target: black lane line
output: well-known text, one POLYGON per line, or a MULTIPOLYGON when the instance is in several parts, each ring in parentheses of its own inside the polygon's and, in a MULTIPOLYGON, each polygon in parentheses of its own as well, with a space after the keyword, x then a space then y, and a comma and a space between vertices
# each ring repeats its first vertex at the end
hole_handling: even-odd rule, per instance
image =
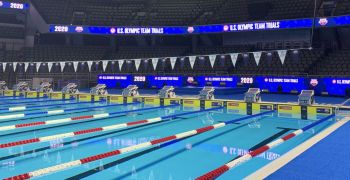
MULTIPOLYGON (((185 138, 171 141, 151 148, 126 157, 120 159, 89 170, 79 174, 66 179, 66 180, 70 180, 81 179, 90 176, 99 172, 106 169, 110 168, 114 166, 128 161, 141 156, 148 153, 155 151, 162 148, 184 140, 194 136, 194 135, 185 138)), ((194 147, 217 137, 224 135, 240 128, 244 127, 249 124, 251 123, 249 122, 236 127, 205 139, 194 144, 192 144, 192 147, 194 147)), ((140 168, 138 168, 138 171, 145 169, 154 164, 158 163, 185 151, 188 149, 183 149, 175 152, 160 159, 147 164, 140 168)), ((127 173, 121 177, 115 179, 121 179, 125 178, 131 174, 127 173)), ((257 120, 260 121, 261 119, 257 120)))
MULTIPOLYGON (((142 151, 128 156, 117 160, 89 170, 82 173, 65 179, 66 180, 72 180, 81 179, 89 176, 99 172, 105 169, 108 169, 117 165, 128 161, 146 154, 157 150, 167 146, 163 146, 157 145, 159 146, 152 147, 148 149, 142 151)), ((175 140, 171 141, 172 143, 171 144, 187 139, 193 136, 188 136, 190 137, 187 137, 177 141, 175 140), (176 141, 177 142, 172 142, 174 141, 176 141)))
MULTIPOLYGON (((154 122, 156 123, 146 124, 142 125, 133 127, 127 129, 123 129, 106 133, 88 137, 76 140, 74 140, 62 143, 60 143, 64 146, 74 143, 75 143, 92 139, 110 135, 136 129, 153 125, 158 125, 156 124, 162 125, 162 123, 169 122, 174 122, 176 121, 165 120, 164 121, 154 122)), ((45 146, 47 147, 44 147, 19 153, 7 156, 1 157, 0 156, 0 161, 1 161, 17 157, 23 156, 25 155, 39 152, 52 149, 56 149, 59 150, 59 148, 52 148, 49 146, 45 146)), ((186 118, 182 118, 175 117, 171 119, 188 119, 186 118)), ((153 127, 148 127, 151 128, 153 127)))
MULTIPOLYGON (((84 138, 76 140, 69 141, 67 142, 61 143, 63 146, 64 147, 73 143, 75 143, 88 140, 105 136, 111 135, 113 134, 122 132, 135 129, 138 128, 144 127, 156 124, 163 122, 162 121, 151 124, 147 124, 130 128, 128 129, 124 129, 107 133, 97 135, 84 138)), ((60 148, 53 148, 49 146, 45 146, 47 147, 44 147, 36 149, 23 152, 7 156, 1 157, 0 156, 0 161, 6 160, 9 159, 26 155, 43 151, 52 149, 56 149, 58 150, 60 148)), ((23 158, 22 160, 24 160, 23 158)))
POLYGON ((290 131, 289 129, 282 129, 282 130, 271 136, 265 139, 259 143, 250 148, 249 151, 253 151, 271 142, 284 134, 290 131))
POLYGON ((275 128, 278 129, 284 129, 293 130, 297 130, 299 129, 292 128, 278 127, 275 128))
MULTIPOLYGON (((147 164, 136 170, 141 171, 148 168, 148 167, 153 166, 153 165, 170 158, 171 157, 172 157, 187 150, 185 147, 184 149, 180 150, 162 158, 147 164)), ((218 135, 213 136, 207 139, 205 139, 192 145, 192 147, 194 147, 207 141, 223 135, 232 131, 250 124, 251 123, 245 123, 233 129, 223 132, 218 135)), ((285 129, 277 133, 262 141, 268 142, 266 141, 270 139, 272 141, 274 140, 270 137, 276 137, 277 135, 276 134, 281 134, 282 131, 287 131, 288 133, 288 128, 285 129)), ((114 178, 115 179, 123 179, 130 175, 132 173, 130 172, 120 176, 122 177, 114 178)), ((98 167, 100 171, 104 170, 102 166, 101 166, 99 167, 98 167)), ((261 142, 254 146, 261 144, 263 143, 261 142)), ((97 173, 98 172, 94 172, 93 174, 97 173)), ((260 121, 261 119, 257 120, 260 121)), ((92 173, 91 171, 90 173, 92 173)))
MULTIPOLYGON (((269 143, 286 133, 290 131, 291 130, 295 130, 291 128, 276 127, 276 129, 282 129, 281 131, 269 137, 257 144, 250 148, 248 151, 253 151, 269 143)), ((235 160, 241 157, 242 156, 238 156, 233 159, 229 161, 229 162, 233 160, 235 160)))

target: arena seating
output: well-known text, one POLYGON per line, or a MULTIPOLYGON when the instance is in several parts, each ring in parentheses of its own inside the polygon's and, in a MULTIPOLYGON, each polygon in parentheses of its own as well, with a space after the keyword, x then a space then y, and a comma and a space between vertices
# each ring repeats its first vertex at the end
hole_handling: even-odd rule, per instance
POLYGON ((19 39, 23 39, 24 37, 25 30, 24 27, 18 27, 2 26, 0 24, 0 38, 6 38, 19 39))
POLYGON ((225 46, 207 47, 197 47, 195 51, 192 53, 190 54, 195 55, 200 55, 217 54, 221 54, 237 52, 249 52, 255 50, 253 49, 257 49, 255 46, 251 45, 239 45, 235 46, 231 45, 233 46, 225 46))
POLYGON ((33 48, 25 48, 23 51, 25 57, 26 58, 19 61, 30 61, 28 62, 35 61, 40 61, 44 62, 51 61, 85 61, 90 60, 103 59, 103 56, 107 48, 101 47, 90 47, 68 46, 64 46, 47 45, 43 46, 37 46, 33 48))
MULTIPOLYGON (((50 0, 31 0, 45 18, 48 23, 90 25, 183 25, 206 24, 224 23, 233 22, 243 22, 253 20, 269 20, 295 18, 312 17, 313 13, 314 1, 306 0, 288 0, 284 1, 276 0, 262 1, 252 0, 248 1, 244 0, 238 0, 234 1, 226 0, 215 0, 211 1, 201 0, 194 0, 190 1, 182 0, 173 1, 165 0, 156 0, 152 1, 140 0, 134 0, 130 1, 122 0, 105 1, 87 0, 66 0, 62 1, 50 0), (257 10, 262 11, 257 14, 257 10)), ((337 6, 339 14, 345 13, 347 9, 340 5, 337 6)), ((349 3, 346 0, 343 4, 349 3)))
POLYGON ((316 65, 311 68, 310 73, 316 75, 325 75, 344 76, 349 76, 350 74, 350 70, 349 72, 350 67, 350 63, 349 59, 350 55, 350 50, 339 50, 329 54, 329 55, 325 57, 320 59, 320 61, 318 61, 316 65))
POLYGON ((337 15, 344 15, 349 14, 350 10, 350 1, 348 0, 340 0, 342 1, 338 1, 334 14, 337 15))
POLYGON ((171 65, 169 59, 159 60, 155 72, 147 59, 148 63, 142 62, 141 63, 139 71, 137 72, 132 60, 128 65, 124 64, 125 71, 129 73, 148 73, 169 74, 211 74, 215 75, 220 74, 241 74, 248 75, 265 74, 283 75, 287 74, 292 75, 301 75, 308 74, 309 69, 323 56, 323 51, 319 50, 311 50, 303 49, 305 50, 293 51, 288 51, 284 64, 282 64, 277 53, 275 52, 264 52, 261 57, 259 65, 257 65, 252 54, 244 53, 239 55, 236 65, 234 67, 229 55, 217 55, 213 68, 211 65, 208 56, 197 56, 193 69, 191 68, 188 57, 178 57, 173 70, 171 69, 171 65))
MULTIPOLYGON (((284 1, 277 0, 273 0, 271 4, 273 4, 271 9, 269 13, 267 14, 266 19, 274 20, 283 18, 286 19, 302 18, 309 17, 313 17, 314 1, 306 0, 282 0, 284 1)), ((318 8, 321 1, 316 1, 318 2, 317 6, 318 8)))
POLYGON ((53 23, 66 24, 70 22, 66 19, 68 19, 73 15, 69 14, 71 15, 65 13, 65 7, 66 7, 68 2, 67 0, 63 1, 47 0, 35 0, 33 1, 32 1, 36 7, 40 12, 42 16, 46 21, 48 23, 53 23))
POLYGON ((120 47, 117 53, 113 53, 109 58, 110 59, 125 59, 142 58, 163 57, 169 57, 183 55, 188 49, 188 47, 169 47, 165 46, 149 47, 134 47, 122 46, 124 47, 120 47))
MULTIPOLYGON (((345 67, 349 67, 345 57, 350 57, 350 51, 340 51, 340 54, 332 53, 326 56, 323 50, 317 49, 310 50, 306 49, 295 51, 292 50, 288 51, 283 66, 276 51, 266 52, 262 53, 258 66, 253 56, 254 55, 243 50, 229 51, 234 47, 220 48, 212 48, 215 49, 221 49, 217 53, 216 59, 213 66, 210 64, 209 57, 204 55, 211 54, 211 52, 201 56, 198 53, 193 69, 191 68, 188 56, 194 53, 187 53, 189 47, 154 47, 148 48, 122 47, 116 52, 109 57, 104 56, 111 50, 106 47, 101 47, 57 46, 52 45, 48 46, 37 46, 33 48, 25 48, 20 51, 0 51, 0 58, 10 61, 27 62, 37 62, 82 61, 108 59, 114 60, 127 59, 142 59, 138 72, 133 61, 127 61, 123 64, 122 71, 120 72, 118 63, 109 63, 105 72, 113 73, 131 73, 144 74, 148 73, 167 74, 211 74, 215 75, 222 74, 237 74, 252 75, 256 74, 293 75, 316 74, 320 73, 326 76, 329 71, 339 72, 335 75, 342 75, 347 72, 345 67), (160 58, 156 67, 154 67, 149 59, 153 57, 178 57, 173 70, 171 67, 170 58, 160 58), (233 65, 229 53, 233 52, 241 53, 238 56, 237 63, 233 65), (335 63, 324 63, 333 61, 335 63)), ((94 65, 91 71, 102 72, 102 63, 94 65)), ((202 52, 211 48, 202 48, 202 52)))
POLYGON ((5 51, 4 50, 0 50, 0 62, 4 62, 5 60, 5 51))
MULTIPOLYGON (((252 54, 244 53, 239 54, 235 67, 232 63, 230 55, 218 53, 213 68, 211 65, 208 56, 197 56, 193 69, 191 68, 188 56, 186 53, 178 57, 173 70, 171 66, 169 58, 161 58, 158 62, 156 67, 153 67, 150 56, 142 60, 137 72, 134 61, 125 61, 121 71, 117 62, 109 62, 105 72, 107 73, 146 74, 152 74, 171 75, 175 74, 190 75, 228 75, 232 74, 247 75, 307 75, 321 75, 346 76, 350 75, 349 70, 350 64, 347 60, 350 55, 350 50, 339 50, 325 55, 323 50, 319 49, 294 51, 292 50, 288 51, 283 66, 276 51, 267 52, 263 52, 260 61, 259 65, 257 65, 252 54)), ((83 47, 43 46, 38 46, 34 48, 25 48, 20 51, 8 51, 0 50, 0 61, 34 62, 57 61, 83 61, 101 59, 109 48, 83 47)), ((102 63, 94 63, 91 69, 92 76, 103 72, 102 67, 102 63)), ((122 59, 132 59, 136 56, 127 57, 123 51, 129 48, 125 47, 121 49, 122 59)), ((88 73, 86 62, 85 65, 80 67, 78 70, 79 73, 88 73)), ((57 68, 53 72, 59 73, 61 71, 57 68)), ((69 72, 74 73, 74 71, 65 69, 65 72, 69 72)), ((106 58, 109 59, 120 59, 118 58, 106 58)), ((152 55, 149 51, 147 55, 152 55)), ((118 52, 114 55, 118 56, 118 52)), ((39 72, 47 72, 42 70, 39 72)))
POLYGON ((15 10, 2 8, 0 11, 0 38, 11 39, 23 39, 25 35, 25 25, 24 27, 26 17, 24 12, 22 11, 15 10))
POLYGON ((2 13, 0 10, 0 23, 13 24, 23 24, 24 20, 25 17, 20 15, 14 14, 2 13))

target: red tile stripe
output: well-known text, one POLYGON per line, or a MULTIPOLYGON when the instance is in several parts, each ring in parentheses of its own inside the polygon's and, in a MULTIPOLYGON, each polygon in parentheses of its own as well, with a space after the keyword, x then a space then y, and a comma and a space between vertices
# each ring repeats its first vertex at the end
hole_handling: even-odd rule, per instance
POLYGON ((40 141, 39 138, 35 138, 31 139, 25 140, 14 142, 3 144, 0 145, 0 148, 6 148, 16 146, 27 144, 34 143, 34 142, 38 142, 40 141))
POLYGON ((79 135, 86 134, 94 132, 103 131, 103 128, 94 128, 92 129, 83 130, 74 132, 73 131, 74 135, 79 135))
POLYGON ((139 121, 138 121, 126 123, 128 127, 129 126, 136 125, 146 123, 149 121, 147 120, 141 120, 139 121))
POLYGON ((152 145, 157 144, 168 141, 176 139, 176 136, 174 135, 172 136, 170 136, 158 139, 151 141, 151 143, 152 145))
POLYGON ((20 124, 15 125, 16 128, 28 127, 35 126, 45 125, 47 123, 43 121, 44 122, 36 122, 32 123, 20 124))
POLYGON ((216 178, 230 169, 229 168, 227 165, 224 165, 220 167, 212 171, 211 171, 204 175, 197 178, 196 180, 212 180, 216 178))
POLYGON ((89 116, 82 116, 76 117, 72 117, 71 120, 80 120, 85 119, 92 118, 95 116, 91 115, 87 115, 89 116))

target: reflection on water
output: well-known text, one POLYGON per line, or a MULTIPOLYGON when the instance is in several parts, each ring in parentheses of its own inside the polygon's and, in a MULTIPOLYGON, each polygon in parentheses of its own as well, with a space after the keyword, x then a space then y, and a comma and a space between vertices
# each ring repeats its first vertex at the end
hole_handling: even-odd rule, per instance
POLYGON ((112 145, 118 147, 123 147, 136 145, 142 143, 148 142, 154 140, 160 138, 156 136, 152 136, 150 137, 144 137, 126 138, 109 138, 106 140, 106 144, 111 146, 112 145))
MULTIPOLYGON (((250 151, 247 149, 242 148, 232 147, 223 146, 222 151, 225 154, 236 156, 242 156, 249 153, 250 151)), ((262 158, 271 161, 276 159, 282 155, 269 151, 267 151, 255 157, 260 158, 262 158)))

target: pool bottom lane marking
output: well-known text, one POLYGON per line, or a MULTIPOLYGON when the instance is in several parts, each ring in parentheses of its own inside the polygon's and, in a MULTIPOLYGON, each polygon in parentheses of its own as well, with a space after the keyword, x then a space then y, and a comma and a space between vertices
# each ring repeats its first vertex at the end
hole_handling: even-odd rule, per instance
MULTIPOLYGON (((165 143, 162 144, 152 148, 144 150, 135 154, 130 155, 109 163, 91 169, 71 177, 66 179, 67 180, 81 179, 90 176, 99 172, 128 161, 146 154, 171 145, 184 140, 188 138, 193 137, 192 136, 181 139, 175 140, 165 143)), ((207 141, 233 131, 246 126, 251 123, 249 122, 244 124, 238 123, 231 123, 234 124, 239 125, 239 126, 214 136, 213 136, 192 144, 192 148, 207 141)), ((169 155, 167 155, 159 160, 159 159, 149 163, 148 164, 138 168, 139 169, 136 170, 141 171, 146 168, 159 162, 174 156, 182 152, 188 150, 186 149, 181 149, 169 155)), ((116 179, 123 179, 130 175, 130 173, 126 173, 126 174, 119 177, 116 179)))
POLYGON ((204 133, 217 129, 224 127, 230 124, 249 119, 255 117, 265 115, 274 112, 274 110, 269 111, 253 115, 227 121, 223 123, 219 123, 209 126, 204 127, 197 129, 184 132, 169 136, 157 139, 147 142, 138 144, 108 152, 91 156, 77 160, 45 168, 26 173, 19 175, 7 178, 8 179, 29 179, 33 177, 37 177, 70 168, 78 166, 84 164, 111 157, 142 149, 151 147, 155 145, 165 143, 173 140, 186 138, 187 137, 204 133))
MULTIPOLYGON (((141 156, 171 145, 189 138, 192 137, 192 136, 183 139, 175 140, 174 140, 142 151, 117 160, 91 169, 71 177, 66 179, 67 180, 81 179, 92 175, 120 164, 141 156)), ((276 129, 282 129, 282 130, 267 138, 255 145, 251 148, 248 150, 250 151, 254 150, 268 143, 281 136, 289 131, 294 130, 290 128, 277 127, 276 129)), ((228 132, 221 133, 218 135, 212 136, 215 137, 222 136, 222 135, 232 131, 250 124, 250 122, 238 126, 231 130, 226 131, 228 132)), ((141 171, 147 167, 156 163, 160 161, 161 160, 156 160, 156 162, 150 163, 141 167, 138 168, 138 172, 141 171)), ((208 138, 204 140, 202 140, 194 144, 192 144, 192 147, 194 147, 207 141, 213 138, 208 138)), ((166 158, 171 157, 184 151, 183 148, 182 150, 178 150, 178 151, 166 156, 166 158)), ((123 179, 128 177, 130 173, 127 173, 121 177, 118 177, 118 179, 123 179)), ((241 124, 239 123, 231 123, 234 124, 241 124)), ((165 158, 161 158, 162 161, 165 158)), ((225 121, 220 121, 223 122, 225 121)))
MULTIPOLYGON (((116 116, 110 116, 112 115, 116 115, 134 112, 151 110, 161 108, 166 108, 173 107, 173 105, 169 105, 171 106, 161 106, 146 108, 135 109, 135 110, 120 111, 108 113, 102 113, 98 114, 81 116, 52 120, 35 122, 22 124, 18 124, 5 126, 0 126, 0 132, 2 131, 6 131, 23 128, 34 127, 44 126, 58 124, 67 123, 73 121, 80 121, 90 119, 101 119, 109 117, 109 118, 113 118, 116 116)), ((37 129, 33 129, 33 131, 35 130, 37 129)))
MULTIPOLYGON (((98 138, 115 134, 127 131, 129 131, 141 128, 150 126, 151 129, 153 127, 150 125, 157 125, 157 124, 161 125, 166 122, 172 122, 170 121, 160 121, 155 123, 149 124, 145 124, 125 129, 122 129, 115 131, 99 134, 94 136, 90 136, 85 138, 78 139, 66 142, 61 143, 63 146, 64 147, 67 145, 73 144, 74 143, 81 142, 89 140, 98 138)), ((0 157, 0 161, 1 161, 13 158, 20 157, 24 156, 29 154, 36 153, 47 150, 59 149, 56 147, 47 146, 45 147, 38 148, 36 149, 30 150, 23 152, 2 157, 0 157)), ((185 118, 180 118, 176 117, 172 119, 183 119, 185 118)), ((23 160, 23 159, 19 160, 16 160, 16 162, 23 160)), ((121 116, 125 116, 127 115, 123 115, 121 116)))
MULTIPOLYGON (((152 118, 130 122, 129 122, 118 124, 111 125, 102 127, 98 127, 71 132, 58 134, 54 135, 46 136, 35 138, 18 141, 1 144, 0 145, 0 149, 18 146, 35 143, 51 141, 53 140, 60 139, 70 138, 76 136, 84 135, 98 132, 102 132, 120 129, 143 124, 149 124, 161 121, 179 116, 181 116, 196 113, 201 113, 216 110, 221 109, 221 107, 219 108, 213 108, 209 109, 190 112, 181 113, 167 116, 152 118)), ((167 107, 169 106, 164 106, 167 107)))
POLYGON ((275 134, 265 139, 259 143, 255 145, 248 150, 249 152, 252 151, 253 151, 271 142, 277 138, 290 131, 290 129, 286 128, 287 129, 283 129, 275 134))
POLYGON ((201 176, 196 178, 196 180, 211 180, 215 179, 223 174, 229 170, 261 154, 262 153, 266 152, 266 151, 275 147, 295 137, 312 128, 336 116, 333 114, 321 119, 293 132, 281 138, 271 142, 267 144, 236 159, 231 160, 231 161, 215 169, 201 176))
MULTIPOLYGON (((135 129, 147 126, 157 124, 162 122, 156 122, 158 123, 139 125, 141 126, 135 126, 127 129, 123 129, 106 133, 99 134, 94 136, 90 136, 85 138, 73 140, 71 141, 60 143, 64 146, 69 145, 73 143, 80 142, 93 139, 118 133, 135 129)), ((17 157, 19 157, 30 154, 40 152, 46 150, 55 149, 59 149, 56 147, 47 146, 43 147, 19 153, 6 156, 2 157, 0 157, 0 161, 1 161, 17 157)), ((127 115, 122 115, 119 117, 125 116, 127 115)))

